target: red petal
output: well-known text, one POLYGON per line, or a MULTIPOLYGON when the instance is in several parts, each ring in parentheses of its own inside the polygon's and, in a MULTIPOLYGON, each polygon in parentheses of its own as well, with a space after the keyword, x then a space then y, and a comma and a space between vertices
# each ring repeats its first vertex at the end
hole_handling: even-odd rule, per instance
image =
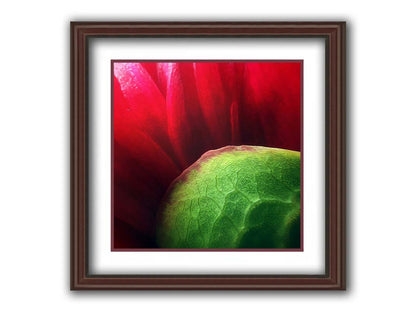
POLYGON ((142 197, 146 195, 142 194, 134 194, 130 193, 122 186, 115 184, 114 187, 114 207, 117 207, 114 210, 114 217, 116 217, 138 231, 151 238, 154 234, 154 230, 153 227, 155 215, 155 211, 151 210, 144 206, 140 199, 142 197))
POLYGON ((214 142, 204 117, 199 99, 194 70, 193 63, 178 63, 183 89, 184 106, 186 111, 187 119, 191 132, 188 138, 188 142, 183 146, 185 153, 190 157, 186 167, 190 166, 195 161, 204 153, 208 150, 215 148, 214 142))
POLYGON ((231 139, 230 113, 231 103, 227 99, 226 90, 223 85, 218 66, 218 63, 194 63, 194 71, 199 101, 205 122, 208 127, 209 133, 213 139, 215 147, 221 147, 230 143, 231 139))
POLYGON ((175 154, 176 158, 183 169, 187 168, 192 160, 192 154, 188 153, 192 132, 190 124, 191 121, 185 108, 184 87, 179 68, 177 63, 163 63, 158 66, 161 79, 166 86, 166 100, 167 122, 168 135, 175 154))
POLYGON ((245 67, 244 63, 219 63, 219 68, 222 82, 226 89, 225 94, 227 103, 230 103, 230 120, 231 140, 230 144, 234 145, 238 145, 242 144, 240 134, 239 107, 241 102, 243 81, 245 67))
POLYGON ((133 157, 156 176, 158 177, 161 182, 169 180, 171 176, 177 174, 179 169, 166 152, 166 149, 149 135, 148 129, 143 129, 140 123, 141 117, 139 111, 141 109, 139 104, 129 105, 124 96, 120 92, 120 86, 115 78, 114 85, 114 114, 113 118, 114 126, 114 139, 122 146, 130 152, 133 157))
POLYGON ((131 226, 118 218, 114 218, 113 225, 114 245, 113 245, 115 249, 126 248, 151 248, 155 247, 153 239, 148 237, 141 232, 131 226))
POLYGON ((142 62, 141 65, 147 72, 153 81, 158 87, 160 92, 163 94, 161 87, 159 83, 157 65, 157 63, 151 62, 142 62))
POLYGON ((181 171, 161 147, 153 139, 143 132, 137 121, 137 117, 131 109, 122 93, 118 80, 114 77, 114 136, 113 141, 114 185, 114 214, 119 220, 128 224, 139 231, 149 236, 153 235, 153 219, 160 200, 169 184, 181 171))
POLYGON ((300 88, 301 80, 301 64, 296 62, 289 62, 285 63, 247 63, 246 68, 246 87, 244 103, 244 115, 242 123, 247 123, 247 130, 242 132, 243 138, 258 144, 296 150, 300 150, 300 132, 301 128, 300 124, 301 92, 300 88))
POLYGON ((166 106, 165 99, 156 83, 146 70, 141 63, 114 63, 114 74, 118 81, 125 100, 124 105, 115 105, 114 109, 115 114, 119 111, 123 110, 125 122, 142 131, 164 150, 169 156, 173 156, 172 149, 167 132, 167 125, 166 106))

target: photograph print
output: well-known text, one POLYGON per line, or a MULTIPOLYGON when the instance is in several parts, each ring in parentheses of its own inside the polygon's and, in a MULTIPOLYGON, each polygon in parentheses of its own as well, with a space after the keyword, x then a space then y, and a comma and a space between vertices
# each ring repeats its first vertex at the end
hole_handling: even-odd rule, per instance
POLYGON ((265 61, 223 60, 160 60, 156 61, 128 60, 113 60, 111 64, 112 102, 112 251, 279 251, 303 251, 302 152, 302 132, 303 60, 269 60, 265 61))

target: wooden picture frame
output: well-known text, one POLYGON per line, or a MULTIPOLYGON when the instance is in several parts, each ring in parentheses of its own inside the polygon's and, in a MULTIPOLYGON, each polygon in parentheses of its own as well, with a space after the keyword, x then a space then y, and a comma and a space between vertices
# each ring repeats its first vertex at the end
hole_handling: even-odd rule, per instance
POLYGON ((346 203, 346 170, 345 166, 346 144, 345 134, 346 102, 346 54, 346 22, 71 22, 71 154, 71 241, 70 286, 72 290, 265 290, 346 290, 346 218, 345 213, 346 203), (90 220, 88 211, 89 191, 88 175, 90 160, 88 153, 89 143, 89 85, 88 81, 89 47, 89 39, 98 38, 154 37, 243 38, 282 37, 299 38, 323 38, 325 42, 325 121, 325 207, 325 274, 319 275, 292 274, 288 275, 258 274, 230 274, 200 275, 190 274, 116 275, 92 274, 89 270, 89 246, 88 229, 90 220))

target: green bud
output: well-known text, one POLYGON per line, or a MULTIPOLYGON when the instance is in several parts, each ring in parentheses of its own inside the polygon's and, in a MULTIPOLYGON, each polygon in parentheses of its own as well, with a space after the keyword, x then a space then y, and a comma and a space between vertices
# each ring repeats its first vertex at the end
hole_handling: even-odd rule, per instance
POLYGON ((158 219, 156 231, 157 242, 160 248, 212 248, 216 249, 233 248, 300 248, 300 153, 288 150, 255 146, 228 146, 223 148, 207 152, 172 182, 158 211, 158 219))

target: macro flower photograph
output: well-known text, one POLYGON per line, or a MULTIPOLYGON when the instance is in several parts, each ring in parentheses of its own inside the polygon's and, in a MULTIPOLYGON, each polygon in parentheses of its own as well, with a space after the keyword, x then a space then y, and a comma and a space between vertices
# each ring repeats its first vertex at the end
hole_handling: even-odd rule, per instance
POLYGON ((112 60, 112 251, 157 250, 289 250, 300 251, 302 247, 302 87, 303 64, 301 60, 235 61, 122 61, 112 60))

